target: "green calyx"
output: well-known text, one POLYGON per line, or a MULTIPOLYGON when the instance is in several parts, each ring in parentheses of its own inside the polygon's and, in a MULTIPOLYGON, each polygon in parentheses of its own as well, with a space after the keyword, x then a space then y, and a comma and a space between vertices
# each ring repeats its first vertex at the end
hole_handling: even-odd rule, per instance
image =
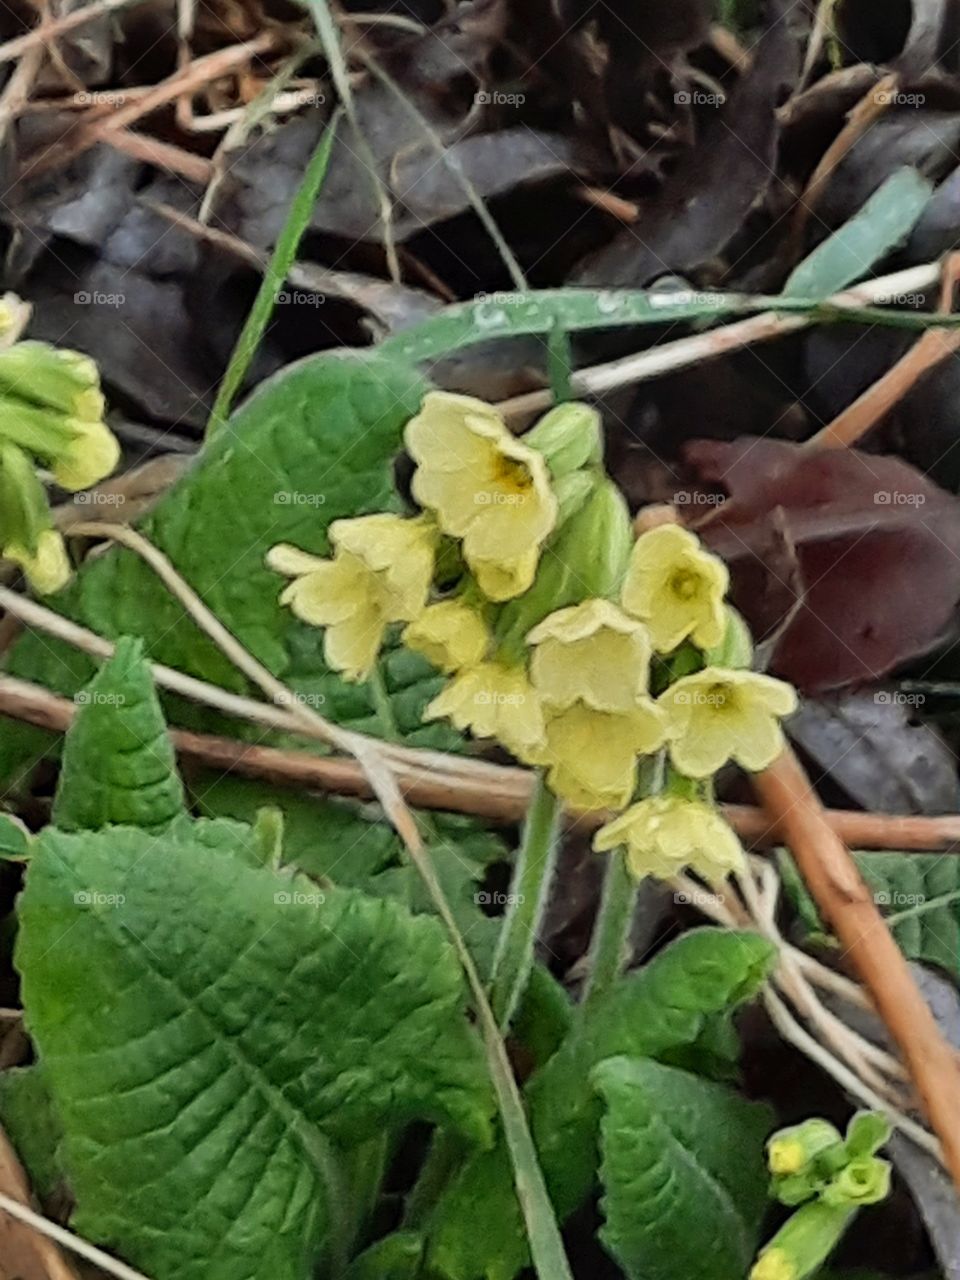
POLYGON ((568 402, 557 406, 542 417, 533 428, 522 437, 523 442, 543 454, 555 482, 585 467, 598 467, 602 460, 603 452, 602 422, 599 413, 592 407, 582 403, 568 402))
POLYGON ((805 1205, 792 1215, 763 1250, 750 1273, 750 1280, 804 1280, 816 1274, 836 1247, 856 1212, 854 1207, 834 1207, 818 1201, 805 1205))
POLYGON ((40 534, 51 527, 51 518, 45 492, 27 455, 19 448, 0 439, 0 548, 14 544, 24 548, 31 554, 36 551, 40 534))
POLYGON ((554 611, 595 597, 609 599, 617 597, 626 570, 632 543, 632 532, 629 512, 620 491, 601 471, 580 472, 590 483, 572 513, 561 523, 544 549, 534 583, 528 593, 504 605, 494 626, 494 636, 499 656, 505 661, 521 661, 525 653, 525 637, 533 627, 554 611))

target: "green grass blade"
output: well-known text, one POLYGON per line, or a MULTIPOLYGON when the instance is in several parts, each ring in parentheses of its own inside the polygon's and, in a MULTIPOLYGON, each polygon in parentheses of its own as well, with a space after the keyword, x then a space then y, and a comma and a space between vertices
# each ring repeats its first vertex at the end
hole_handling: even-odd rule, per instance
POLYGON ((328 125, 308 163, 306 171, 294 198, 255 299, 233 351, 206 428, 207 438, 225 423, 236 396, 269 323, 277 298, 295 258, 303 235, 308 225, 326 174, 339 117, 336 113, 328 125))

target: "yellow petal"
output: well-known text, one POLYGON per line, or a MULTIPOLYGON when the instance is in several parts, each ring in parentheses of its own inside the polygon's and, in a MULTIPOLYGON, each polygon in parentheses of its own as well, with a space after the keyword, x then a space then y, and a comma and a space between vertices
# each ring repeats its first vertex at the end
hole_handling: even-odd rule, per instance
POLYGON ((326 559, 303 551, 289 544, 278 544, 268 550, 265 560, 266 566, 276 573, 291 577, 309 573, 324 564, 329 563, 326 559))
POLYGON ((113 472, 120 460, 120 447, 114 435, 103 421, 91 422, 71 419, 70 424, 75 433, 67 449, 55 459, 52 468, 55 480, 62 488, 72 491, 87 489, 113 472))
POLYGON ((534 547, 514 560, 497 562, 472 559, 469 565, 483 594, 492 602, 502 602, 524 594, 533 584, 539 560, 539 549, 534 547))
POLYGON ((32 587, 40 594, 51 594, 61 589, 69 581, 72 571, 62 536, 53 529, 45 529, 38 535, 36 551, 31 553, 20 544, 12 543, 3 548, 3 557, 20 565, 32 587))
POLYGON ((324 643, 324 653, 329 666, 342 672, 346 679, 355 681, 367 679, 381 650, 386 623, 375 607, 371 606, 355 612, 345 619, 327 628, 324 643))
POLYGON ((596 710, 628 713, 648 688, 651 641, 644 625, 629 617, 609 601, 594 599, 551 614, 529 633, 527 640, 534 647, 531 666, 533 682, 546 703, 561 709, 579 700, 596 710))
POLYGON ((621 597, 625 610, 648 624, 657 650, 667 653, 689 636, 702 648, 713 648, 722 640, 727 622, 723 604, 730 576, 723 562, 702 548, 695 535, 675 524, 659 526, 643 534, 634 545, 621 597))
POLYGON ((463 668, 475 666, 486 656, 491 637, 481 615, 460 600, 446 600, 427 607, 414 622, 410 623, 403 632, 403 642, 409 648, 424 655, 433 665, 446 672, 454 672, 463 668))
POLYGON ((329 626, 347 619, 363 606, 365 576, 362 570, 346 558, 332 560, 315 560, 312 570, 293 579, 280 595, 280 603, 289 606, 295 615, 308 624, 315 626, 329 626))

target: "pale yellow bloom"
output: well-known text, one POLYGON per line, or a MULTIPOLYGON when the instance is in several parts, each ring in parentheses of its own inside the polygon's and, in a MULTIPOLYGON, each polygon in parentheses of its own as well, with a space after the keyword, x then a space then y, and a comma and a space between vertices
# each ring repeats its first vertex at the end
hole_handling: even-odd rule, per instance
POLYGON ((807 1151, 803 1143, 795 1138, 778 1138, 770 1141, 768 1145, 768 1166, 772 1174, 784 1177, 796 1174, 805 1168, 808 1163, 807 1151))
POLYGON ((629 712, 648 690, 649 666, 652 649, 649 633, 644 625, 629 617, 613 603, 602 599, 590 599, 578 605, 561 609, 551 614, 529 632, 527 640, 532 647, 531 672, 533 681, 545 703, 560 710, 578 701, 597 711, 629 712))
POLYGON ((664 741, 664 721, 658 707, 648 698, 638 698, 629 712, 623 713, 596 710, 579 701, 564 709, 547 714, 545 746, 527 761, 546 767, 548 786, 572 807, 586 811, 623 807, 629 800, 636 786, 637 757, 657 751, 664 741))
POLYGON ((711 648, 723 641, 726 625, 724 599, 729 583, 729 575, 723 562, 705 550, 694 534, 672 523, 656 527, 641 535, 634 546, 620 599, 626 611, 646 623, 658 652, 669 652, 689 637, 701 648, 711 648))
POLYGON ((40 594, 50 594, 60 590, 69 580, 72 572, 62 535, 53 529, 46 529, 39 534, 35 551, 30 553, 24 545, 13 542, 3 548, 2 557, 20 565, 32 587, 40 594))
POLYGON ((797 707, 796 693, 790 685, 767 676, 747 671, 710 667, 679 680, 664 692, 657 701, 667 714, 667 733, 671 758, 676 769, 692 778, 706 778, 714 773, 731 758, 748 770, 759 771, 770 765, 784 749, 784 735, 778 720, 791 714, 797 707))
POLYGON ((479 613, 457 598, 430 605, 403 632, 403 642, 409 648, 423 655, 436 667, 449 673, 477 665, 487 654, 491 637, 485 622, 479 613))
POLYGON ((535 546, 515 559, 497 562, 474 558, 470 563, 478 585, 485 596, 493 602, 503 602, 523 594, 533 585, 540 557, 540 546, 535 546))
POLYGON ((774 1247, 763 1253, 751 1270, 749 1280, 798 1280, 798 1272, 795 1264, 786 1251, 778 1247, 774 1247))
MULTIPOLYGON (((488 573, 496 566, 511 565, 519 593, 529 587, 539 550, 557 522, 558 507, 543 455, 512 437, 499 414, 479 399, 441 392, 428 393, 420 413, 406 426, 406 445, 417 465, 411 488, 419 504, 435 512, 439 527, 447 534, 462 539, 464 556, 470 568, 488 573), (516 571, 520 561, 523 573, 516 571)), ((498 591, 507 590, 507 582, 500 582, 498 591)))
POLYGON ((413 621, 424 610, 433 575, 436 531, 424 518, 406 519, 389 513, 333 522, 328 532, 335 551, 333 559, 315 557, 285 544, 272 548, 267 557, 268 567, 293 578, 279 599, 306 623, 326 628, 324 647, 327 663, 353 681, 366 678, 376 661, 388 624, 413 621))
POLYGON ((426 708, 425 719, 448 718, 458 729, 471 731, 476 737, 496 739, 517 757, 525 759, 542 747, 544 738, 544 720, 540 702, 524 669, 489 660, 460 672, 426 708))
POLYGON ((62 488, 72 491, 84 490, 97 483, 113 472, 119 462, 120 448, 114 435, 103 421, 89 421, 78 419, 69 419, 71 438, 66 448, 53 459, 52 469, 55 480, 62 488))
POLYGON ((667 879, 688 867, 711 883, 720 883, 733 871, 745 868, 745 857, 737 836, 715 810, 705 803, 673 796, 658 796, 642 800, 602 828, 594 837, 594 849, 604 851, 625 845, 628 865, 637 880, 647 876, 667 879))

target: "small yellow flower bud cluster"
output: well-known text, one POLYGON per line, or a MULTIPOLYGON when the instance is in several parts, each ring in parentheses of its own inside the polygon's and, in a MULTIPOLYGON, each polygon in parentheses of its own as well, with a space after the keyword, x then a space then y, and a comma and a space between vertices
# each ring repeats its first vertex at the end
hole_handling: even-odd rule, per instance
MULTIPOLYGON (((433 392, 406 428, 406 445, 416 464, 411 489, 424 514, 412 517, 381 514, 334 522, 328 531, 333 557, 323 560, 287 546, 272 549, 268 565, 293 579, 280 598, 304 620, 326 628, 325 651, 329 664, 354 680, 368 677, 390 625, 404 622, 403 641, 450 678, 426 711, 426 718, 445 717, 462 730, 498 741, 524 763, 540 767, 555 794, 579 810, 624 810, 636 792, 639 761, 664 751, 693 788, 732 758, 748 769, 763 769, 783 748, 779 719, 794 710, 796 696, 787 684, 742 669, 751 654, 744 626, 725 604, 727 569, 693 534, 672 524, 655 527, 634 540, 623 498, 602 471, 599 418, 587 405, 562 405, 517 439, 494 408, 471 397, 433 392)), ((704 800, 666 795, 639 802, 599 832, 596 848, 624 846, 634 874, 668 876, 689 865, 716 881, 743 863, 739 841, 704 800)))
POLYGON ((120 457, 119 445, 103 419, 104 401, 95 364, 83 355, 35 341, 21 341, 0 350, 0 555, 21 565, 34 589, 44 594, 59 590, 69 580, 70 568, 63 539, 53 527, 46 495, 34 469, 34 461, 49 467, 57 484, 73 492, 91 487, 114 470, 120 457))

